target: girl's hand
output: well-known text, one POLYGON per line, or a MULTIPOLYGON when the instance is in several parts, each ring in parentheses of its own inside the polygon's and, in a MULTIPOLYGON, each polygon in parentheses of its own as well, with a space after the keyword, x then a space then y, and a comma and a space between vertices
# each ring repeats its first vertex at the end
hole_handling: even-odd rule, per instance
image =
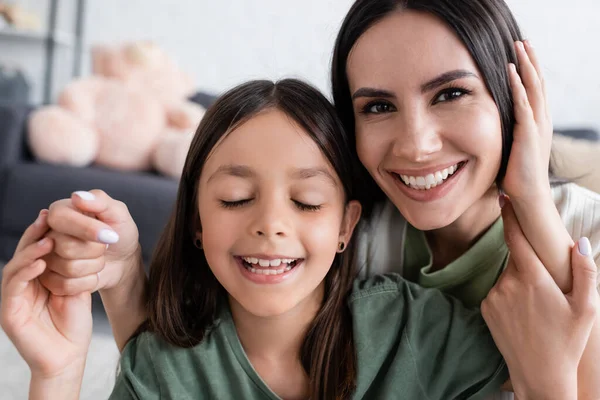
POLYGON ((76 192, 70 198, 57 201, 49 207, 48 223, 52 231, 47 235, 55 241, 55 251, 47 256, 48 270, 41 276, 41 281, 53 294, 67 295, 115 288, 127 277, 138 270, 131 267, 138 265, 141 252, 138 240, 139 236, 137 228, 125 204, 115 200, 99 189, 88 192, 76 192))
MULTIPOLYGON (((43 236, 48 232, 47 217, 48 211, 43 210, 35 223, 24 232, 13 257, 3 269, 0 309, 0 324, 32 371, 32 382, 47 382, 67 376, 76 380, 83 376, 83 370, 92 332, 91 298, 90 293, 64 297, 53 296, 37 279, 46 270, 46 264, 42 257, 50 253, 54 246, 53 240, 43 236)), ((81 382, 70 382, 76 386, 81 382)))
POLYGON ((553 130, 552 122, 547 103, 545 85, 540 66, 532 46, 527 42, 514 42, 519 65, 519 74, 514 64, 509 64, 508 73, 514 105, 515 123, 513 134, 513 142, 507 168, 506 174, 501 187, 511 198, 515 203, 522 202, 529 204, 535 204, 541 196, 548 196, 549 186, 548 170, 553 130))
POLYGON ((573 279, 573 290, 565 296, 540 261, 521 230, 509 200, 502 209, 505 227, 505 239, 511 251, 509 264, 482 304, 481 311, 496 343, 507 363, 515 393, 523 398, 555 398, 564 399, 577 398, 577 380, 578 366, 594 324, 599 304, 596 288, 596 266, 592 258, 581 254, 578 247, 586 244, 584 239, 570 251, 573 279))

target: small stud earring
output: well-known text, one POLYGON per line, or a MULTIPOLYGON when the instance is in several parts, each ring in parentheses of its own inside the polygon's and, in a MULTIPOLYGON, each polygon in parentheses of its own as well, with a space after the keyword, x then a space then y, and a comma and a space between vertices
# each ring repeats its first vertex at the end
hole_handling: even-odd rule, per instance
POLYGON ((342 252, 344 251, 346 246, 344 241, 343 243, 343 241, 338 244, 338 252, 342 252))
POLYGON ((202 241, 198 238, 196 239, 195 239, 194 243, 195 247, 199 248, 197 249, 202 249, 202 241))

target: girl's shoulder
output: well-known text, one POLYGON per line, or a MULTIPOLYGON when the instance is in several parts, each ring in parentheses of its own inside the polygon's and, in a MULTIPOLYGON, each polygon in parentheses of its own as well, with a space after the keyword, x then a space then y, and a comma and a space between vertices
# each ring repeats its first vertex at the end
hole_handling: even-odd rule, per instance
POLYGON ((553 187, 552 193, 556 206, 567 229, 575 241, 584 236, 590 240, 592 247, 592 253, 597 264, 600 265, 600 194, 597 193, 573 183, 567 183, 553 187))

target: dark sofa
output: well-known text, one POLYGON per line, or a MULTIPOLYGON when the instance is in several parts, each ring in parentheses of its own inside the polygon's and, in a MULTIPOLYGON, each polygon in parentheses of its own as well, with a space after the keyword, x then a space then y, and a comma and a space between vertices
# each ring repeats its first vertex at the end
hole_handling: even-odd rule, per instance
MULTIPOLYGON (((52 165, 36 162, 27 148, 25 131, 27 118, 33 107, 13 104, 0 103, 0 260, 9 260, 12 256, 19 239, 26 227, 34 221, 41 209, 46 208, 53 202, 59 199, 69 197, 73 191, 79 190, 102 189, 111 196, 126 203, 139 229, 143 255, 147 266, 156 242, 171 212, 176 196, 178 182, 173 179, 161 176, 151 172, 141 173, 127 173, 94 166, 79 168, 52 165)), ((214 101, 214 96, 199 93, 191 99, 206 107, 214 101)))

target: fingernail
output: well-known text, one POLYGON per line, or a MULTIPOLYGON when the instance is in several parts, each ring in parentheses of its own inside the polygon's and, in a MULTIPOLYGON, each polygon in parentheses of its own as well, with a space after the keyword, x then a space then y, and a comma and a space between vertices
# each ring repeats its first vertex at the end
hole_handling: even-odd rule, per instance
POLYGON ((47 241, 47 239, 45 238, 43 238, 36 243, 40 246, 44 245, 47 241))
POLYGON ((517 45, 521 50, 525 50, 524 47, 524 45, 522 41, 518 41, 517 44, 517 45))
POLYGON ((34 223, 34 225, 39 226, 43 223, 44 220, 48 213, 48 210, 41 210, 37 218, 34 223))
POLYGON ((82 200, 87 201, 95 200, 95 196, 91 193, 86 191, 77 191, 72 194, 74 194, 81 198, 82 200))
POLYGON ((516 73, 517 72, 516 65, 514 63, 510 63, 509 66, 512 71, 516 73))
POLYGON ((581 254, 587 257, 591 256, 592 251, 591 249, 591 245, 589 240, 587 237, 583 237, 579 239, 578 244, 578 249, 580 253, 581 254))
POLYGON ((534 48, 534 47, 529 39, 525 40, 524 42, 527 46, 528 47, 532 49, 534 48))
POLYGON ((505 200, 504 195, 501 195, 498 197, 499 203, 500 208, 503 208, 505 204, 505 200))
POLYGON ((98 240, 103 243, 106 244, 113 244, 118 242, 119 238, 118 234, 114 231, 109 229, 103 229, 99 232, 98 236, 98 240))

